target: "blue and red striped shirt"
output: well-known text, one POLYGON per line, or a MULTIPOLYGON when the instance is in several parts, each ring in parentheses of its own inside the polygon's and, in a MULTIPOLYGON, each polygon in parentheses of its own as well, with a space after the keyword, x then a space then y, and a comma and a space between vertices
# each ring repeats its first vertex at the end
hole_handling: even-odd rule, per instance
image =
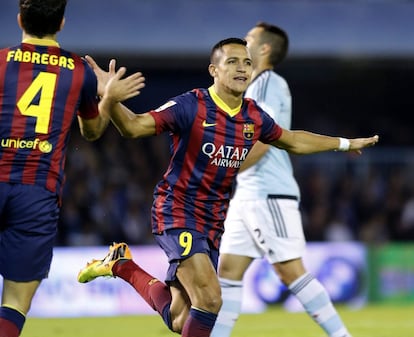
POLYGON ((0 181, 4 182, 24 184, 34 184, 42 186, 53 192, 60 193, 64 182, 64 167, 71 126, 78 113, 82 118, 89 119, 95 117, 99 114, 97 96, 97 80, 92 70, 82 58, 72 53, 60 48, 57 42, 51 40, 29 39, 17 46, 0 50, 0 181))
POLYGON ((283 131, 253 100, 244 99, 241 107, 232 113, 211 89, 195 89, 174 98, 158 109, 149 113, 155 118, 157 134, 169 130, 171 139, 171 159, 167 170, 162 179, 155 188, 152 215, 153 232, 158 233, 170 228, 190 228, 206 234, 217 248, 224 229, 223 224, 226 214, 236 175, 251 148, 257 140, 268 143, 278 139, 283 131))

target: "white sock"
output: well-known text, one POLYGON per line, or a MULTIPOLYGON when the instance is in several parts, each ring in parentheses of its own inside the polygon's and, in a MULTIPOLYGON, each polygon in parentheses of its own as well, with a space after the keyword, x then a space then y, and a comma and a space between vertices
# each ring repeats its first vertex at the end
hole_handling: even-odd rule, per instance
POLYGON ((289 289, 297 298, 302 304, 308 314, 326 333, 330 337, 352 337, 349 333, 333 305, 328 293, 321 283, 311 275, 307 272, 290 284, 289 289))
POLYGON ((239 316, 241 311, 242 303, 243 281, 237 281, 220 278, 220 283, 221 287, 223 304, 219 313, 214 327, 209 337, 229 337, 237 320, 239 316))

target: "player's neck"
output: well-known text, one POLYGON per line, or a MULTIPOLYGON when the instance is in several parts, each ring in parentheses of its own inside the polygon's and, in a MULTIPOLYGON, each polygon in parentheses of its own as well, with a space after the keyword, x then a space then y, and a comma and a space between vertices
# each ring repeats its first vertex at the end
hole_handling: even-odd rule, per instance
POLYGON ((243 93, 236 93, 224 88, 222 88, 219 86, 213 85, 213 89, 217 97, 230 109, 234 109, 239 108, 242 102, 243 98, 243 93))
POLYGON ((35 39, 36 40, 48 40, 57 41, 56 36, 56 34, 50 35, 46 35, 41 38, 27 33, 23 31, 22 36, 22 41, 27 40, 35 39))
POLYGON ((264 66, 259 66, 255 67, 252 73, 252 81, 260 74, 265 71, 268 70, 273 70, 273 66, 269 65, 262 65, 264 66))

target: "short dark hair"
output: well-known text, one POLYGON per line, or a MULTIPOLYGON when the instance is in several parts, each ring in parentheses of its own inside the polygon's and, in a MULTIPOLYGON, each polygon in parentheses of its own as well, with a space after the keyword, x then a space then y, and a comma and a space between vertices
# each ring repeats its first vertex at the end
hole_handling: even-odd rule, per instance
POLYGON ((63 19, 67 2, 67 0, 19 0, 19 7, 22 25, 26 33, 41 38, 47 35, 54 35, 59 31, 61 23, 63 19))
POLYGON ((220 41, 216 43, 213 47, 211 51, 210 58, 210 62, 213 64, 217 62, 216 56, 216 52, 219 50, 221 50, 223 46, 230 44, 237 44, 241 45, 246 46, 247 44, 246 40, 240 38, 230 37, 232 38, 227 38, 220 41))
POLYGON ((261 36, 261 40, 260 43, 266 43, 270 45, 272 50, 270 58, 271 63, 275 66, 284 60, 288 52, 289 46, 289 39, 287 34, 284 30, 277 26, 261 21, 256 24, 256 27, 263 28, 264 32, 261 36))

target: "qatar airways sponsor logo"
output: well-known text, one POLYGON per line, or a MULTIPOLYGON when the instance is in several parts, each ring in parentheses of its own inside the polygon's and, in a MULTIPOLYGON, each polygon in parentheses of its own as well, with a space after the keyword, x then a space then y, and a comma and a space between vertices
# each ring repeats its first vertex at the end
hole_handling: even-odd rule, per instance
POLYGON ((43 153, 49 153, 51 152, 53 147, 51 143, 46 140, 43 141, 38 138, 37 138, 33 140, 27 140, 18 138, 18 139, 7 138, 3 138, 2 140, 1 138, 1 147, 5 148, 26 149, 30 149, 35 150, 37 149, 43 153))
POLYGON ((206 155, 211 159, 210 164, 221 167, 235 168, 239 168, 242 162, 246 159, 249 149, 242 147, 237 147, 229 145, 223 145, 217 146, 213 143, 205 143, 202 147, 202 152, 206 155))

